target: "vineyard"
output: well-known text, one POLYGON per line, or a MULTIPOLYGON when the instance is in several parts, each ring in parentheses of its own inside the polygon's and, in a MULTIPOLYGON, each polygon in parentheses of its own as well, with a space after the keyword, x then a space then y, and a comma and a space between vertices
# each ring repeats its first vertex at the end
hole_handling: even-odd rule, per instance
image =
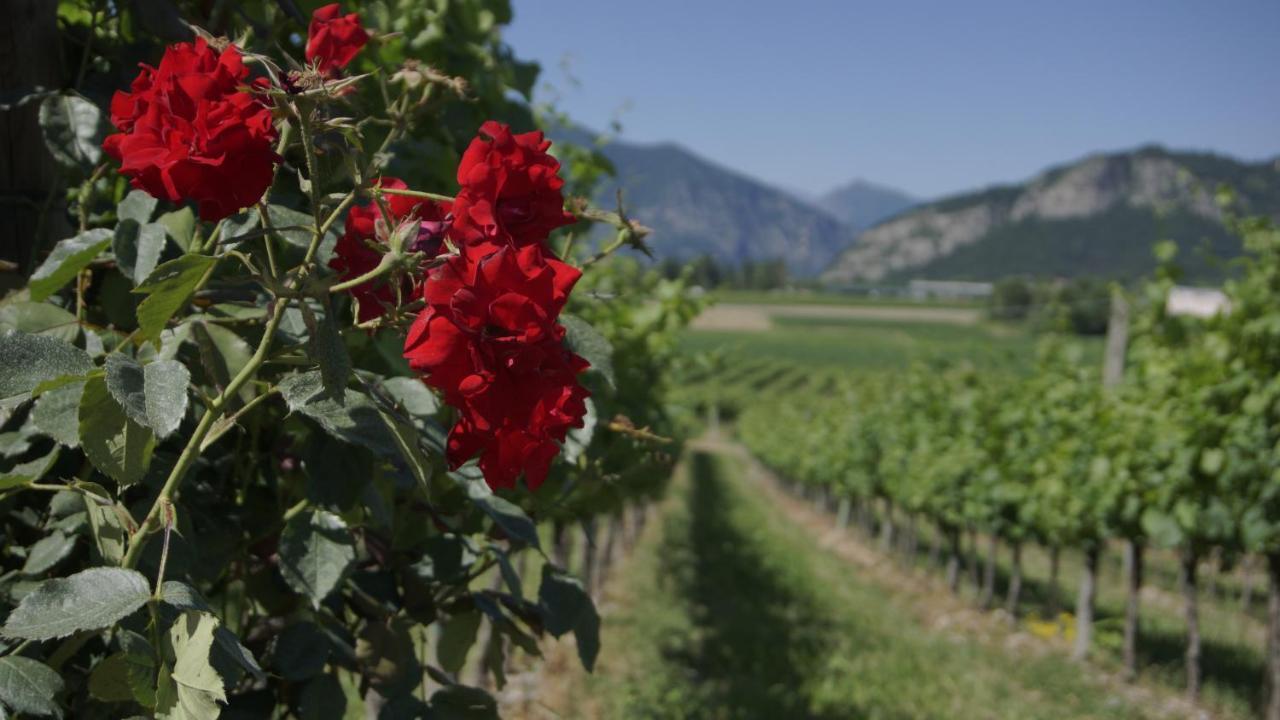
MULTIPOLYGON (((1160 148, 1086 158, 1029 181, 931 200, 857 180, 823 196, 792 194, 694 155, 677 143, 631 144, 577 124, 560 102, 574 102, 580 81, 561 63, 571 93, 506 42, 515 17, 511 0, 18 0, 0 31, 0 719, 546 720, 546 718, 1280 718, 1280 243, 1272 197, 1280 167, 1160 148), (1194 231, 1234 258, 1218 266, 1188 253, 1194 231), (1180 262, 1223 287, 1187 287, 1180 262), (1158 232, 1116 250, 1106 233, 1158 232), (989 278, 993 268, 1032 263, 1035 273, 989 278)), ((609 52, 665 63, 660 53, 616 53, 646 22, 606 37, 609 52)), ((775 127, 770 141, 789 155, 809 133, 775 127)), ((531 45, 574 33, 529 30, 531 45)))

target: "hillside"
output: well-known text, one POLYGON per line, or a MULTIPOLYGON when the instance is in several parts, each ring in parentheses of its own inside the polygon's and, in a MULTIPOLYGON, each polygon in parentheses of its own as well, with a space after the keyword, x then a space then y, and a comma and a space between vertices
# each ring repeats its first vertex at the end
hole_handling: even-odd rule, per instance
MULTIPOLYGON (((597 200, 606 207, 612 207, 616 188, 622 187, 629 212, 655 230, 650 240, 657 255, 685 260, 708 254, 723 264, 736 265, 747 260, 787 259, 790 272, 799 276, 812 276, 824 270, 857 233, 823 211, 783 191, 716 164, 672 143, 641 145, 614 140, 602 150, 617 168, 618 175, 603 182, 597 200)), ((589 145, 591 137, 579 131, 554 130, 551 136, 589 145)))
POLYGON ((1151 146, 1131 152, 1094 155, 1074 163, 1051 169, 1022 184, 997 187, 924 204, 866 230, 821 276, 831 284, 894 281, 913 277, 988 280, 1014 274, 1065 276, 1094 275, 1124 278, 1145 274, 1152 266, 1151 244, 1161 239, 1173 239, 1182 249, 1181 260, 1193 278, 1221 276, 1221 260, 1239 254, 1239 242, 1225 231, 1213 194, 1219 183, 1236 188, 1244 212, 1280 215, 1280 172, 1273 163, 1247 163, 1211 154, 1175 152, 1151 146))
POLYGON ((915 205, 920 204, 920 200, 901 191, 874 184, 860 178, 827 193, 816 200, 816 204, 836 218, 857 231, 862 231, 915 205))

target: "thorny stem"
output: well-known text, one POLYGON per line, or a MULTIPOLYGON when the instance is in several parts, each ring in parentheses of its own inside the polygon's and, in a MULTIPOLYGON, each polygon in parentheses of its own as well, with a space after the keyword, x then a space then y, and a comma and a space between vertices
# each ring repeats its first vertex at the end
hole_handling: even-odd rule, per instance
POLYGON ((202 441, 225 410, 226 403, 247 383, 265 361, 276 331, 290 303, 287 298, 277 299, 272 315, 265 328, 260 343, 248 362, 207 408, 146 516, 131 539, 121 566, 129 569, 136 567, 149 534, 155 530, 163 505, 170 503, 173 494, 191 465, 200 454, 202 441))
POLYGON ((162 586, 169 552, 171 535, 174 522, 174 515, 172 503, 166 499, 162 506, 162 512, 164 516, 163 525, 163 543, 153 597, 155 601, 160 601, 162 597, 162 586))
POLYGON ((374 191, 385 194, 406 196, 432 200, 440 202, 453 202, 455 198, 451 196, 421 191, 394 188, 378 187, 374 191))

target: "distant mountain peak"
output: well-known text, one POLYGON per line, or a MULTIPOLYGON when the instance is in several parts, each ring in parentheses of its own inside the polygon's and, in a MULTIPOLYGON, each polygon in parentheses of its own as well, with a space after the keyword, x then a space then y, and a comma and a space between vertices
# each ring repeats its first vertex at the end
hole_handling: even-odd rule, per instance
POLYGON ((919 200, 904 192, 860 178, 855 179, 834 189, 818 198, 815 204, 842 222, 858 231, 863 230, 918 204, 919 200))
POLYGON ((1180 258, 1195 275, 1222 274, 1210 256, 1227 259, 1239 253, 1239 243, 1225 231, 1213 194, 1219 183, 1236 188, 1244 212, 1280 214, 1280 170, 1272 163, 1249 163, 1210 153, 1175 151, 1151 144, 1126 152, 1098 153, 1048 169, 1024 183, 992 187, 925 203, 865 230, 822 276, 829 283, 878 282, 916 277, 948 279, 989 280, 1012 274, 1067 276, 1091 274, 1127 279, 1148 272, 1152 266, 1151 244, 1162 239, 1175 239, 1186 250, 1180 258))

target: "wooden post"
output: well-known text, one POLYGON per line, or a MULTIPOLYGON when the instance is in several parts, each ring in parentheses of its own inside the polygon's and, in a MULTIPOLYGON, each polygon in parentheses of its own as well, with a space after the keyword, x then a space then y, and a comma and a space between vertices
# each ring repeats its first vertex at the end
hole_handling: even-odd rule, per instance
POLYGON ((1129 305, 1121 291, 1116 287, 1111 294, 1111 312, 1107 330, 1103 374, 1103 387, 1112 388, 1119 384, 1123 376, 1129 329, 1129 305))
POLYGON ((1085 550, 1084 568, 1082 574, 1077 602, 1076 619, 1076 640, 1072 656, 1076 660, 1083 660, 1087 657, 1092 641, 1094 614, 1096 605, 1097 579, 1100 551, 1100 544, 1091 540, 1085 550))

